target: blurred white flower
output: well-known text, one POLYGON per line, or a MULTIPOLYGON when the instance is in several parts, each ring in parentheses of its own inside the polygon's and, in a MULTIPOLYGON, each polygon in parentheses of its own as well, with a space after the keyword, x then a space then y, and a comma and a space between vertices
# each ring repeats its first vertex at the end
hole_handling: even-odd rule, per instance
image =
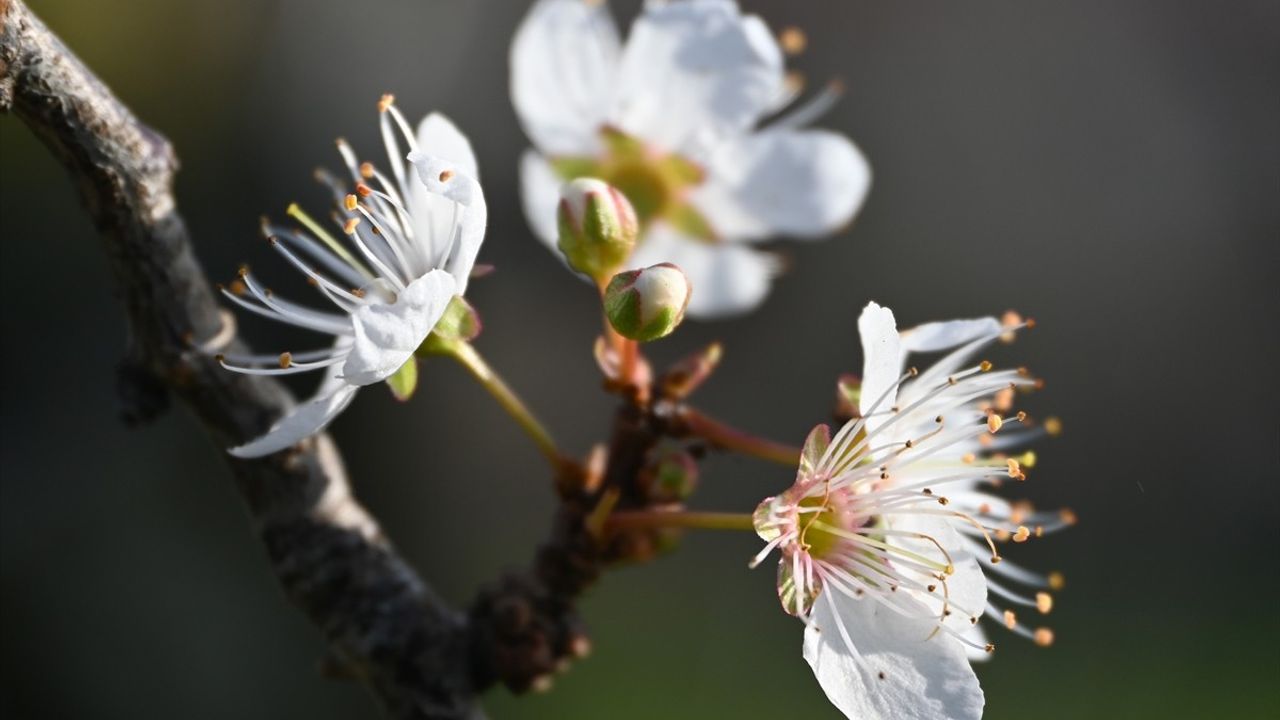
MULTIPOLYGON (((993 372, 960 378, 954 374, 982 348, 1001 338, 1011 342, 1014 332, 1034 324, 1011 312, 1001 319, 992 317, 929 323, 898 333, 892 312, 871 302, 864 311, 859 323, 865 357, 860 410, 872 430, 884 424, 883 443, 899 444, 929 431, 940 417, 949 423, 985 426, 989 432, 966 435, 933 455, 928 462, 893 473, 888 486, 910 488, 945 483, 949 506, 978 522, 959 526, 969 550, 982 564, 993 599, 987 603, 986 614, 1016 633, 1044 646, 1052 643, 1053 632, 1045 627, 1032 629, 1019 620, 1011 606, 1027 607, 1046 615, 1054 603, 1049 591, 1061 587, 1061 575, 1035 573, 983 551, 989 535, 1000 541, 1022 542, 1068 526, 1076 521, 1072 511, 1037 511, 1027 502, 1010 502, 991 491, 1009 480, 1023 481, 1036 460, 1033 451, 1011 456, 1007 453, 1047 433, 1056 433, 1060 424, 1052 417, 1041 426, 1002 430, 1005 414, 1012 412, 1015 393, 1038 385, 1025 369, 993 372), (873 413, 869 405, 879 393, 897 382, 911 353, 944 352, 948 353, 918 377, 900 383, 890 412, 873 413), (953 390, 935 394, 936 388, 956 377, 953 390)), ((980 626, 975 626, 968 636, 976 646, 987 644, 980 626)), ((971 659, 986 659, 986 652, 971 652, 971 659)), ((1025 414, 1019 412, 1011 417, 1025 424, 1025 414)))
POLYGON ((256 457, 282 450, 323 429, 348 406, 360 387, 387 380, 396 394, 411 392, 417 374, 414 353, 432 331, 454 297, 463 295, 483 238, 487 215, 474 157, 467 139, 443 115, 431 114, 413 132, 388 95, 379 103, 381 130, 392 174, 390 178, 370 163, 359 163, 352 149, 341 139, 337 145, 353 184, 347 185, 323 172, 319 175, 333 190, 337 202, 336 223, 348 240, 345 244, 294 205, 289 213, 306 228, 294 230, 264 222, 264 231, 272 245, 337 308, 337 312, 316 310, 278 298, 245 268, 224 294, 238 305, 263 316, 335 337, 331 345, 322 349, 277 355, 219 356, 225 368, 246 374, 279 375, 318 370, 326 375, 314 397, 301 404, 263 436, 229 451, 238 457, 256 457))
POLYGON ((649 1, 634 24, 624 48, 605 2, 585 0, 538 0, 520 26, 511 48, 512 99, 524 129, 536 147, 526 152, 520 165, 525 212, 536 233, 554 249, 560 184, 589 174, 621 189, 636 207, 644 233, 629 266, 638 267, 673 261, 687 273, 696 291, 688 312, 700 318, 742 313, 758 305, 767 293, 778 262, 747 244, 781 235, 802 238, 822 237, 850 222, 867 192, 871 173, 861 154, 845 136, 801 127, 828 107, 838 94, 834 87, 762 127, 759 121, 792 103, 800 89, 787 78, 779 45, 759 17, 742 15, 732 0, 649 1))

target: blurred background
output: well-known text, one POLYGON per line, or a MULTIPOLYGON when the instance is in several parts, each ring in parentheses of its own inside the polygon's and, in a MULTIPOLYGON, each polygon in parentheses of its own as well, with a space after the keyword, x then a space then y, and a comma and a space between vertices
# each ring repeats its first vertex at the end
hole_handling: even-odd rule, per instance
MULTIPOLYGON (((795 443, 830 411, 835 376, 861 367, 855 315, 870 298, 894 307, 902 324, 1020 309, 1041 324, 992 359, 1029 366, 1049 380, 1029 409, 1064 418, 1065 434, 1044 445, 1028 492, 1043 505, 1075 508, 1080 525, 1019 552, 1017 559, 1068 578, 1050 619, 1059 642, 1049 651, 1004 635, 994 661, 980 667, 990 717, 1280 717, 1279 428, 1276 360, 1280 218, 1280 5, 1270 0, 1179 2, 1132 0, 799 3, 743 0, 776 30, 795 24, 808 34, 808 50, 791 63, 815 84, 839 77, 849 92, 819 124, 849 134, 868 156, 876 174, 869 200, 852 229, 823 243, 779 245, 793 264, 761 311, 734 321, 688 324, 653 350, 666 360, 720 337, 728 352, 719 374, 697 397, 703 407, 748 429, 795 443)), ((319 677, 320 635, 282 598, 215 447, 180 408, 149 427, 129 431, 119 423, 113 371, 124 347, 124 326, 99 241, 62 170, 16 118, 0 118, 0 283, 3 287, 0 460, 0 709, 11 718, 376 718, 360 687, 319 677)), ((449 0, 228 0, 221 2, 30 0, 31 7, 147 122, 170 137, 182 158, 177 195, 208 273, 224 280, 245 260, 282 292, 302 284, 257 236, 257 218, 296 201, 321 209, 327 198, 309 177, 317 164, 338 165, 331 141, 342 134, 368 155, 378 151, 375 100, 389 90, 412 117, 438 108, 460 124, 476 148, 492 217, 481 260, 499 269, 468 292, 486 320, 479 346, 574 453, 586 452, 610 412, 589 352, 599 322, 591 293, 530 235, 518 206, 516 160, 526 144, 507 98, 507 46, 526 3, 449 0)), ((800 656, 801 625, 778 610, 771 569, 745 569, 759 542, 747 534, 700 533, 660 562, 614 571, 582 603, 597 649, 545 695, 521 698, 493 690, 485 706, 497 718, 836 718, 800 656)), ((457 367, 428 362, 417 397, 406 406, 373 389, 333 426, 358 491, 399 546, 445 596, 459 604, 502 568, 525 563, 546 530, 553 497, 536 450, 457 367)), ((696 508, 744 511, 791 481, 786 469, 724 455, 706 464, 696 508)), ((244 333, 262 350, 293 348, 293 337, 242 316, 244 333)), ((640 3, 617 2, 614 15, 627 24, 640 3)))

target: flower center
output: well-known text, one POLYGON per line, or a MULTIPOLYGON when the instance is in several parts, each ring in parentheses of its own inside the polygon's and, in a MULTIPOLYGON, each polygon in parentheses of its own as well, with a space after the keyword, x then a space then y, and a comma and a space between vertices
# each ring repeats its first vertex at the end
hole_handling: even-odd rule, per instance
POLYGON ((638 159, 624 158, 603 168, 602 179, 619 189, 630 201, 635 209, 638 217, 642 223, 663 216, 675 200, 681 187, 667 178, 655 164, 638 159))
POLYGON ((675 153, 668 153, 612 128, 601 129, 604 151, 598 156, 563 156, 552 159, 552 166, 564 181, 582 177, 596 177, 619 189, 633 205, 643 231, 651 222, 664 221, 688 237, 708 242, 717 242, 717 235, 704 217, 688 200, 688 193, 704 181, 705 173, 700 166, 675 153))
POLYGON ((840 545, 841 539, 827 528, 840 527, 840 519, 838 513, 821 497, 808 497, 799 502, 799 508, 822 508, 816 512, 801 514, 798 523, 801 529, 800 540, 801 546, 807 548, 807 552, 816 559, 825 559, 840 545))

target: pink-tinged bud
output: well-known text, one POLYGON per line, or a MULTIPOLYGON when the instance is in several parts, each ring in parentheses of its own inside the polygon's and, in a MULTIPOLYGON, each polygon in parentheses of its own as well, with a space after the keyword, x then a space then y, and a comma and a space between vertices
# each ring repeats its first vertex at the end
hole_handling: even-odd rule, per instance
POLYGON ((671 399, 684 399, 694 392, 714 371, 718 365, 723 353, 722 346, 717 341, 673 364, 663 376, 663 395, 671 399))
POLYGON ((681 268, 669 263, 662 263, 647 268, 620 273, 614 276, 605 291, 604 302, 606 314, 613 328, 624 337, 642 342, 646 342, 664 337, 672 332, 682 321, 693 290, 681 268))
POLYGON ((639 231, 639 224, 633 206, 620 191, 604 182, 594 178, 578 178, 565 184, 561 191, 561 200, 558 211, 559 248, 572 268, 601 282, 623 266, 635 245, 639 231))

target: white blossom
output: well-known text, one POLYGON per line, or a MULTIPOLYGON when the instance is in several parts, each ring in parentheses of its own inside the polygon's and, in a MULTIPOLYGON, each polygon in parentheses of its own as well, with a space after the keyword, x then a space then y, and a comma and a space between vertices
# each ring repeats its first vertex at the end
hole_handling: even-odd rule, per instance
POLYGON ((348 184, 322 172, 319 176, 332 188, 337 203, 334 233, 293 205, 289 212, 303 227, 292 228, 265 222, 263 229, 271 244, 335 307, 322 311, 278 298, 245 267, 237 280, 223 290, 225 296, 248 311, 333 337, 322 349, 273 355, 220 355, 225 368, 247 374, 278 375, 315 371, 325 374, 315 395, 282 418, 264 435, 229 451, 239 457, 256 457, 282 450, 322 430, 349 405, 360 387, 391 380, 408 364, 415 363, 414 353, 433 330, 453 298, 464 294, 484 234, 487 212, 470 143, 447 118, 438 114, 428 115, 413 132, 388 95, 379 103, 381 130, 391 175, 358 158, 348 144, 340 140, 337 145, 350 179, 348 184))
POLYGON ((573 177, 596 176, 623 190, 635 207, 644 229, 630 268, 672 261, 687 273, 696 291, 688 313, 703 318, 749 311, 763 300, 779 267, 774 257, 751 244, 778 236, 818 239, 850 223, 871 182, 869 167, 853 143, 838 133, 801 127, 828 107, 838 94, 834 87, 770 122, 761 121, 792 104, 800 91, 785 73, 782 51, 760 17, 743 14, 732 0, 650 1, 634 23, 624 47, 605 2, 586 0, 538 0, 520 26, 511 48, 512 99, 522 125, 536 147, 526 152, 520 165, 525 212, 537 235, 554 248, 560 185, 573 177))

